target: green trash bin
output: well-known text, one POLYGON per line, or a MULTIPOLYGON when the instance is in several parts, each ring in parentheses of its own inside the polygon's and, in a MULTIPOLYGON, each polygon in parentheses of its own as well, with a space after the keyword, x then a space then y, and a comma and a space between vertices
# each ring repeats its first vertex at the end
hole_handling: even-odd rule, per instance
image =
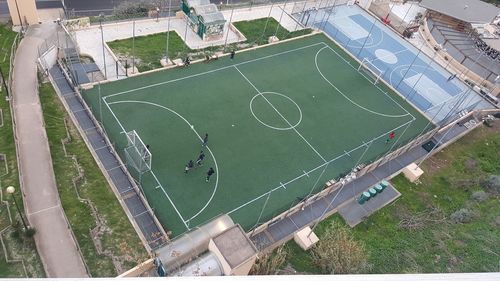
POLYGON ((358 199, 358 203, 362 205, 363 204, 371 198, 371 197, 370 193, 365 191, 365 192, 362 193, 358 199))
POLYGON ((383 188, 384 190, 387 186, 388 188, 389 183, 386 181, 384 180, 380 182, 380 184, 383 188))
POLYGON ((378 184, 374 186, 374 189, 378 192, 376 193, 381 193, 384 189, 381 184, 378 184))
POLYGON ((371 197, 375 197, 377 194, 377 190, 376 192, 375 188, 371 188, 367 191, 370 193, 371 197))

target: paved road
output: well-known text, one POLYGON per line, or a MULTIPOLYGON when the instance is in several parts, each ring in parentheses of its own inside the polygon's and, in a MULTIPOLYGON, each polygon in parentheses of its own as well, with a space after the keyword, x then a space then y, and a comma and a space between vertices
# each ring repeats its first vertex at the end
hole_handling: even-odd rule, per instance
POLYGON ((44 126, 43 117, 37 87, 36 61, 37 57, 37 46, 46 38, 55 32, 56 25, 52 23, 30 26, 26 36, 22 41, 17 51, 14 64, 13 103, 14 114, 16 123, 16 139, 18 146, 19 167, 22 183, 21 188, 23 192, 25 208, 29 222, 37 231, 35 238, 36 245, 47 275, 47 277, 87 277, 85 266, 78 251, 62 209, 55 180, 49 146, 44 126))

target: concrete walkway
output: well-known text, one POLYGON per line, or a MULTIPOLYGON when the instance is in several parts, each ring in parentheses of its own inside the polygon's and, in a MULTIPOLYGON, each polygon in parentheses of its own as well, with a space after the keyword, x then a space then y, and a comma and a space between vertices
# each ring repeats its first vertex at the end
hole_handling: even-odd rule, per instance
POLYGON ((55 33, 56 25, 50 23, 30 27, 25 37, 21 42, 17 51, 14 66, 13 98, 12 103, 15 120, 15 133, 18 150, 19 170, 25 208, 30 225, 36 229, 35 242, 47 275, 47 277, 87 277, 88 275, 82 259, 61 206, 52 165, 52 161, 39 98, 37 84, 37 47, 46 38, 55 33))
MULTIPOLYGON (((187 46, 192 49, 200 49, 213 46, 220 46, 226 43, 229 44, 246 40, 233 30, 229 28, 229 19, 233 22, 263 18, 270 16, 276 20, 281 22, 281 25, 289 31, 294 31, 302 28, 293 18, 288 15, 292 12, 293 4, 285 5, 281 4, 279 5, 272 5, 221 11, 227 21, 224 28, 223 38, 215 40, 203 40, 191 29, 186 27, 186 20, 179 18, 171 17, 169 24, 168 18, 136 20, 134 33, 134 22, 130 21, 103 24, 103 37, 105 42, 130 38, 135 34, 136 37, 166 32, 170 23, 170 30, 175 31, 180 37, 184 39, 187 46)), ((104 74, 104 60, 106 63, 107 80, 114 80, 127 78, 123 67, 116 68, 117 57, 104 45, 104 52, 105 60, 103 57, 103 46, 101 36, 101 30, 99 25, 92 25, 92 26, 75 31, 75 37, 79 47, 80 52, 91 56, 104 74)))

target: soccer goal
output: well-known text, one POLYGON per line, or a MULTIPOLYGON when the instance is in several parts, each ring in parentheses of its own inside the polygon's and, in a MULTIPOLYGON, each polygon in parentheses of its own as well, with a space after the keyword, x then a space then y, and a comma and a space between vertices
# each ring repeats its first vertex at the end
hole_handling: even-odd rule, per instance
POLYGON ((378 83, 383 74, 383 71, 376 66, 369 60, 365 58, 364 58, 358 68, 359 72, 370 80, 371 80, 373 84, 374 84, 378 83))
POLYGON ((127 165, 131 166, 135 169, 141 174, 150 171, 151 169, 152 156, 148 148, 141 139, 135 130, 126 133, 127 139, 127 145, 125 149, 125 153, 127 165))

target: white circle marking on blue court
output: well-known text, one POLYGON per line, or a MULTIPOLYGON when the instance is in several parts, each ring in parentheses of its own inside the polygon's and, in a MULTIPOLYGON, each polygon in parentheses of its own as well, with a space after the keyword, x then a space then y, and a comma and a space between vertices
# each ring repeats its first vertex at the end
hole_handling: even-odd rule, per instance
POLYGON ((375 55, 377 58, 378 59, 387 64, 396 64, 398 61, 398 59, 396 55, 392 52, 388 50, 384 49, 378 49, 376 50, 375 51, 375 55))

